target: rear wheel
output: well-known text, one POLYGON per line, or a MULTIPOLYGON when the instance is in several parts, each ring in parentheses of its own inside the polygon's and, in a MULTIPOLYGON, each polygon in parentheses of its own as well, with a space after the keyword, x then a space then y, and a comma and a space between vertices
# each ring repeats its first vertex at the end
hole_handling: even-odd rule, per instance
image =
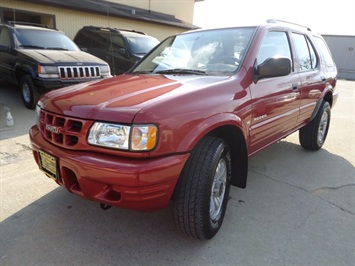
POLYGON ((329 103, 324 101, 321 105, 320 109, 319 109, 317 114, 313 120, 308 124, 299 130, 299 140, 302 147, 306 149, 312 150, 316 150, 320 149, 323 145, 326 139, 329 127, 331 114, 330 107, 329 103))
POLYGON ((231 157, 229 149, 226 143, 222 139, 211 137, 204 137, 192 152, 183 170, 176 187, 173 197, 173 204, 175 221, 180 230, 190 236, 202 239, 209 239, 213 237, 221 227, 226 210, 229 192, 231 176, 231 157))
POLYGON ((26 107, 30 109, 34 109, 39 99, 39 95, 30 77, 31 76, 25 75, 21 80, 20 84, 23 102, 26 107))

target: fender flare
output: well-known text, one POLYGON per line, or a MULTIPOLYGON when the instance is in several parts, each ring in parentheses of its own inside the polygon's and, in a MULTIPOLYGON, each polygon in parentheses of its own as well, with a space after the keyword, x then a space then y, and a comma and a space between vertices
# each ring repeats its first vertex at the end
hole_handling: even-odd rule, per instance
POLYGON ((326 90, 324 90, 324 93, 320 99, 318 99, 316 105, 310 118, 309 121, 312 121, 314 119, 318 112, 320 108, 323 101, 327 101, 332 107, 333 100, 333 96, 334 90, 329 84, 327 87, 329 87, 330 86, 330 88, 326 90))
POLYGON ((214 130, 220 127, 228 125, 234 126, 239 128, 243 132, 244 136, 248 136, 246 131, 247 127, 246 126, 239 117, 232 113, 221 113, 210 117, 200 122, 195 128, 196 130, 188 132, 178 146, 178 150, 191 151, 200 140, 214 130))
POLYGON ((248 163, 247 140, 246 138, 247 134, 247 127, 239 117, 232 113, 220 113, 208 118, 209 119, 202 121, 197 127, 196 125, 196 130, 192 131, 185 135, 184 139, 180 143, 179 149, 185 149, 191 151, 197 144, 202 138, 208 135, 213 135, 219 129, 225 127, 231 127, 235 129, 235 130, 239 130, 241 134, 236 134, 236 136, 229 136, 228 140, 229 144, 232 144, 231 151, 233 160, 232 169, 233 174, 232 177, 231 184, 240 188, 246 188, 248 169, 248 163))

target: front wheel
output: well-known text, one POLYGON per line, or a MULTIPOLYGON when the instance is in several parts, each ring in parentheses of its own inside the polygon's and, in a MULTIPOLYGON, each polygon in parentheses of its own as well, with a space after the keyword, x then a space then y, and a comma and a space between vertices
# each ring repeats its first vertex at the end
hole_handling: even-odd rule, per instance
POLYGON ((316 150, 320 149, 323 145, 326 139, 329 127, 331 114, 330 107, 328 102, 323 101, 319 109, 317 114, 313 120, 308 124, 299 130, 299 140, 302 147, 306 149, 312 150, 316 150))
POLYGON ((218 231, 221 227, 226 210, 229 192, 231 176, 231 157, 229 149, 226 143, 221 139, 213 137, 206 137, 200 141, 192 152, 181 174, 173 195, 173 208, 175 221, 180 230, 190 236, 202 239, 211 239, 218 231))
POLYGON ((21 79, 20 84, 23 102, 26 107, 30 109, 34 109, 39 99, 39 95, 30 77, 31 76, 26 75, 21 79))

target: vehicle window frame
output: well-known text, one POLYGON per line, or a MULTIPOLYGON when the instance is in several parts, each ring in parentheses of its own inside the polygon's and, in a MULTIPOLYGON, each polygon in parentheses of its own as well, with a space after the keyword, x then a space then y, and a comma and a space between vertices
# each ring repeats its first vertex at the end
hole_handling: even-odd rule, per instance
POLYGON ((303 72, 312 71, 316 70, 319 66, 319 55, 317 50, 308 35, 304 33, 293 31, 291 34, 292 36, 294 48, 296 53, 296 57, 295 60, 297 63, 298 68, 298 72, 303 72), (302 64, 300 56, 301 56, 301 54, 299 48, 301 48, 298 44, 301 39, 297 39, 297 37, 295 36, 303 37, 302 41, 305 41, 301 44, 303 44, 303 49, 304 47, 308 48, 306 49, 311 68, 307 68, 303 69, 301 68, 306 64, 302 64), (313 53, 315 57, 315 60, 313 60, 312 55, 313 53), (315 64, 312 63, 315 61, 315 64))
POLYGON ((334 67, 335 65, 335 63, 330 50, 324 39, 318 36, 311 36, 313 37, 312 40, 314 41, 314 45, 317 47, 316 52, 318 52, 318 61, 320 57, 321 58, 323 59, 321 60, 323 64, 329 67, 334 67))
POLYGON ((285 51, 286 46, 282 47, 282 50, 273 43, 264 43, 270 33, 283 33, 285 38, 285 39, 281 41, 287 41, 288 50, 289 54, 279 54, 275 53, 274 56, 281 57, 286 57, 290 59, 291 61, 291 73, 294 72, 294 57, 292 47, 292 42, 291 42, 289 34, 287 30, 277 29, 271 29, 265 33, 258 49, 257 56, 256 54, 257 65, 259 65, 263 63, 268 57, 264 58, 261 63, 258 59, 259 56, 264 44, 268 44, 264 46, 264 48, 268 47, 271 49, 268 51, 275 50, 280 51, 284 50, 285 51))

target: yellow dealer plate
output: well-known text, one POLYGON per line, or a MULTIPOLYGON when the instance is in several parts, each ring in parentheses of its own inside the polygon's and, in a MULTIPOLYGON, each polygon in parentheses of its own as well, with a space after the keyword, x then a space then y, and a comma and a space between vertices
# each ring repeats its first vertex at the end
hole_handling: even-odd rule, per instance
POLYGON ((40 167, 41 170, 49 177, 55 180, 57 179, 57 159, 49 154, 45 152, 41 151, 39 151, 40 167))

